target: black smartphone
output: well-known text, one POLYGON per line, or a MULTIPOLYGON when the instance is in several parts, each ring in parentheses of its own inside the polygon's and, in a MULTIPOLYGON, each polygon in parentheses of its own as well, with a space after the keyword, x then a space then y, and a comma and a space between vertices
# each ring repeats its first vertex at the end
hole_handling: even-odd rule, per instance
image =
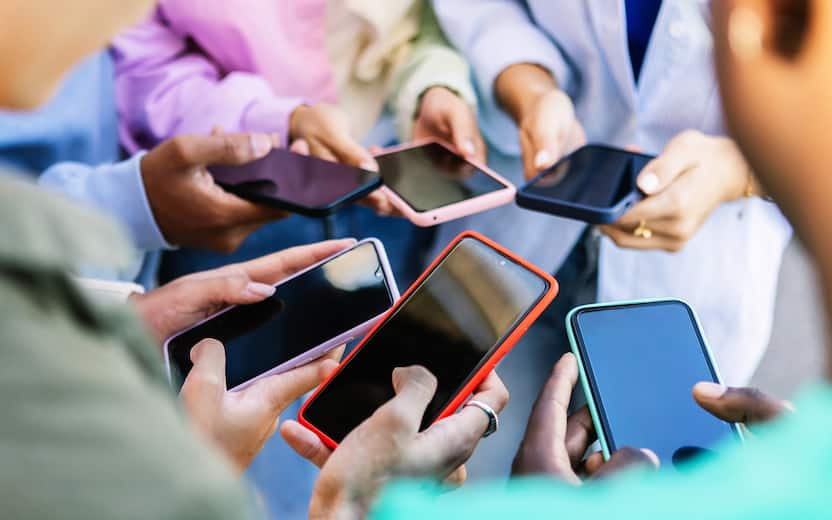
POLYGON ((378 173, 295 153, 284 149, 274 149, 262 158, 246 164, 233 166, 219 165, 210 166, 209 171, 219 185, 228 191, 248 200, 271 205, 287 211, 313 217, 323 217, 333 213, 345 205, 360 199, 381 186, 381 178, 378 173))
POLYGON ((557 285, 552 277, 475 233, 469 231, 457 237, 410 289, 376 328, 357 346, 335 374, 305 403, 299 414, 301 423, 316 432, 327 445, 333 447, 384 403, 394 396, 391 375, 394 368, 415 365, 423 366, 437 377, 438 388, 423 417, 422 428, 454 412, 503 356, 519 339, 555 296, 557 285))
POLYGON ((260 378, 286 371, 320 357, 333 348, 364 335, 400 296, 382 245, 377 239, 368 239, 277 284, 275 294, 258 303, 229 307, 165 341, 165 357, 172 380, 178 388, 191 369, 190 352, 194 345, 205 338, 214 338, 224 343, 226 354, 226 372, 227 388, 242 389, 260 378))
POLYGON ((580 148, 531 180, 518 191, 516 198, 518 205, 530 209, 593 224, 608 224, 616 221, 633 205, 641 199, 642 195, 636 184, 637 176, 653 157, 646 155, 606 146, 593 144, 580 148))
POLYGON ((692 388, 699 381, 720 382, 718 372, 693 309, 681 300, 666 299, 640 302, 586 305, 573 310, 567 317, 567 327, 572 349, 579 361, 582 382, 605 458, 623 446, 651 449, 657 454, 662 464, 677 467, 693 457, 717 450, 723 440, 743 438, 738 425, 720 420, 704 410, 693 399, 692 388))

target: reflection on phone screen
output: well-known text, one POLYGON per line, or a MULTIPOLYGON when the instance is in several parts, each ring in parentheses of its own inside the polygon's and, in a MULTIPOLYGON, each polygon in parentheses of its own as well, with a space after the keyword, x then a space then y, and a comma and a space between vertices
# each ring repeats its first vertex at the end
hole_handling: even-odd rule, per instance
POLYGON ((171 364, 183 379, 191 369, 190 349, 203 338, 214 338, 224 343, 226 352, 226 372, 228 388, 232 388, 290 360, 362 324, 386 311, 394 303, 374 243, 367 242, 345 252, 319 267, 278 285, 274 295, 258 303, 233 307, 171 340, 168 347, 171 364))
POLYGON ((580 149, 561 161, 536 179, 534 183, 523 189, 526 193, 544 198, 564 201, 583 206, 598 208, 606 208, 613 207, 636 188, 635 180, 638 174, 649 161, 651 157, 606 147, 590 145, 580 149))
POLYGON ((437 143, 433 143, 422 146, 390 153, 376 157, 384 184, 394 191, 416 211, 429 211, 506 188, 506 186, 469 163, 463 158, 437 143))
POLYGON ((698 381, 715 381, 716 377, 706 353, 704 342, 688 307, 680 302, 669 301, 591 309, 577 313, 573 322, 578 332, 578 341, 611 451, 626 446, 649 448, 658 455, 663 465, 677 465, 696 455, 709 452, 720 441, 735 434, 729 423, 717 419, 699 407, 692 397, 692 388, 698 381))
POLYGON ((382 404, 394 396, 391 375, 394 368, 421 364, 438 378, 438 388, 424 415, 422 429, 431 424, 493 351, 548 290, 548 282, 485 244, 472 238, 464 238, 373 334, 343 368, 306 408, 304 417, 338 443, 382 404))

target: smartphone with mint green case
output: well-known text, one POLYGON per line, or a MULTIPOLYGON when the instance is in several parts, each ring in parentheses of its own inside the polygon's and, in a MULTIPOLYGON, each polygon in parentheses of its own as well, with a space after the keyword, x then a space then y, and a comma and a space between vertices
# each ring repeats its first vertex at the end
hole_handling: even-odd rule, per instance
MULTIPOLYGON (((703 332, 699 319, 694 309, 686 301, 676 298, 654 298, 648 299, 590 304, 580 306, 573 309, 568 313, 565 319, 566 328, 571 350, 578 361, 579 376, 586 400, 600 444, 604 460, 609 460, 611 454, 609 444, 602 423, 598 406, 596 402, 577 340, 577 335, 573 325, 573 319, 578 313, 587 310, 671 302, 681 304, 687 307, 700 334, 705 354, 715 376, 716 382, 721 382, 719 371, 706 337, 703 332)), ((744 440, 742 429, 736 424, 730 423, 740 442, 744 440)))

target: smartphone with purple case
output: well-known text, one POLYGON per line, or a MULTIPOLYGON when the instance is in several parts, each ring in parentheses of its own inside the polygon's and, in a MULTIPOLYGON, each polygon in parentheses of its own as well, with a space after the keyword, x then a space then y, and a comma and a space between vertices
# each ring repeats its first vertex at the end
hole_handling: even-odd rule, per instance
POLYGON ((381 186, 381 176, 377 173, 347 165, 300 154, 283 149, 274 149, 262 158, 243 165, 214 165, 207 168, 217 183, 226 190, 248 200, 278 207, 287 211, 313 217, 323 217, 331 214, 347 204, 362 198, 381 186))
POLYGON ((316 359, 338 346, 360 338, 376 323, 400 297, 382 242, 370 237, 276 284, 276 294, 254 304, 230 306, 168 339, 164 345, 165 363, 172 383, 178 390, 191 368, 190 351, 201 339, 214 338, 224 343, 226 354, 226 382, 229 389, 240 390, 265 377, 287 371, 316 359))

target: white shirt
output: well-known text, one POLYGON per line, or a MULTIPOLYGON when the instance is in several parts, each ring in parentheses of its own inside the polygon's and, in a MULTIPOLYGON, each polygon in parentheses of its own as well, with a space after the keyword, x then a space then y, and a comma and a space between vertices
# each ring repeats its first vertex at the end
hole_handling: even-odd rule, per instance
MULTIPOLYGON (((495 103, 492 88, 495 77, 511 63, 540 63, 554 74, 560 86, 571 96, 589 141, 623 146, 636 144, 647 153, 658 154, 671 138, 685 129, 697 129, 707 134, 723 135, 725 131, 712 57, 713 46, 707 0, 665 0, 656 21, 641 72, 639 84, 635 83, 628 53, 624 0, 435 0, 436 12, 447 34, 472 62, 481 97, 480 113, 483 130, 491 145, 504 154, 518 155, 517 127, 495 103)), ((602 240, 599 263, 599 302, 670 296, 687 300, 698 313, 726 384, 739 385, 748 382, 768 345, 781 258, 792 231, 775 205, 758 199, 745 199, 718 207, 680 253, 619 249, 607 237, 602 240)), ((555 273, 583 228, 581 224, 508 206, 441 227, 436 246, 441 246, 462 229, 475 228, 549 271, 555 273)), ((517 183, 523 183, 518 161, 496 156, 491 166, 517 183)))

